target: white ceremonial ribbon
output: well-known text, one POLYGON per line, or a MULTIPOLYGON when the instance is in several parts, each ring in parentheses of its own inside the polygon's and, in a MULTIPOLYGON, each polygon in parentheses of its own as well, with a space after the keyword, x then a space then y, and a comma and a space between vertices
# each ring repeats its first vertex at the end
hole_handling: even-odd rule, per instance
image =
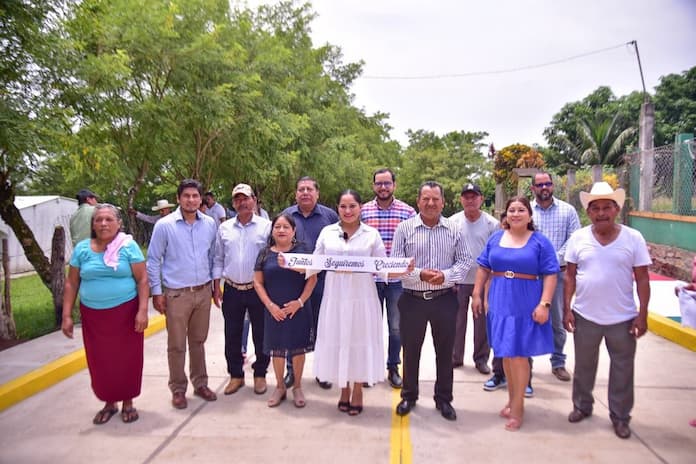
POLYGON ((390 273, 402 273, 406 272, 410 263, 413 258, 400 258, 361 256, 338 255, 322 255, 291 253, 281 253, 285 260, 286 267, 292 269, 300 268, 312 271, 320 271, 324 270, 339 271, 361 272, 385 274, 390 273))

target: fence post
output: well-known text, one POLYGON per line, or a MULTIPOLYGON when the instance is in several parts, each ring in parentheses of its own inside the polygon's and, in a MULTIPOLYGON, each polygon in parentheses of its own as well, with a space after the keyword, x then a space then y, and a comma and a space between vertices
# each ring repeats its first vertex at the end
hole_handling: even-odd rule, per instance
POLYGON ((673 159, 673 181, 672 210, 673 214, 689 215, 693 214, 693 208, 691 204, 691 200, 693 195, 692 181, 693 163, 694 161, 689 153, 688 148, 685 142, 694 138, 693 134, 686 133, 676 134, 675 139, 673 159))
POLYGON ((644 102, 641 107, 639 126, 639 146, 641 158, 640 178, 639 211, 650 211, 652 207, 652 202, 654 179, 654 128, 655 118, 654 105, 650 102, 644 102))

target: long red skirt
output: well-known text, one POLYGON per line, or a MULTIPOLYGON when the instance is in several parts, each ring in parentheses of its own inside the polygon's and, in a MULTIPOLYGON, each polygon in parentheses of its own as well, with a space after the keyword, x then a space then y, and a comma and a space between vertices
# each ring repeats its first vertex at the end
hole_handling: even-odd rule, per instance
POLYGON ((143 364, 144 335, 135 331, 135 318, 138 307, 138 297, 110 309, 94 310, 80 303, 80 310, 82 321, 82 333, 92 388, 97 397, 104 402, 117 402, 137 397, 141 391, 143 364))

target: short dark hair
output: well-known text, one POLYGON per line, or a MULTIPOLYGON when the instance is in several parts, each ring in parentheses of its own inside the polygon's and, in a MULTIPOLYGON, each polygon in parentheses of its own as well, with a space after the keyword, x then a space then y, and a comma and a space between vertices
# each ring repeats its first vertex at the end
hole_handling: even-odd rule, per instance
POLYGON ((76 194, 76 198, 79 206, 80 204, 86 203, 89 198, 93 198, 97 199, 97 197, 91 190, 87 189, 82 189, 76 194))
POLYGON ((419 187, 418 192, 418 196, 416 197, 420 198, 422 191, 424 187, 434 188, 438 188, 442 197, 444 202, 444 191, 442 185, 435 181, 424 181, 419 187))
MULTIPOLYGON (((536 230, 533 221, 533 212, 530 201, 527 197, 523 196, 512 196, 507 202, 504 209, 506 217, 507 215, 507 210, 513 202, 518 202, 522 203, 524 207, 528 210, 530 217, 530 221, 527 225, 527 229, 532 231, 536 230)), ((510 227, 507 222, 503 226, 506 230, 510 227)))
POLYGON ((376 170, 373 175, 373 182, 377 181, 376 180, 376 176, 379 174, 388 173, 392 176, 391 177, 392 182, 395 182, 395 174, 391 169, 387 168, 383 168, 376 170))
POLYGON ((215 198, 215 194, 211 191, 206 192, 203 196, 208 197, 210 197, 215 198))
POLYGON ((314 186, 314 188, 318 191, 320 190, 318 182, 313 178, 309 176, 302 176, 297 180, 296 187, 298 186, 300 182, 304 181, 308 181, 313 182, 314 186))
POLYGON ((198 181, 194 179, 189 178, 181 181, 177 189, 177 199, 183 193, 184 189, 189 188, 193 188, 197 189, 200 195, 203 196, 203 191, 202 184, 198 181))
POLYGON ((532 183, 535 184, 536 177, 540 175, 547 175, 551 181, 553 181, 553 177, 551 173, 547 171, 540 170, 540 171, 534 174, 532 178, 532 183))

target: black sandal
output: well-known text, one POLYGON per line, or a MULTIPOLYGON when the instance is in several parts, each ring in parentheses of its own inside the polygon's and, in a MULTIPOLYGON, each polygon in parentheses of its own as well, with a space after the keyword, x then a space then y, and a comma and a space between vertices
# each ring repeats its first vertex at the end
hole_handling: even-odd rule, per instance
POLYGON ((93 419, 93 425, 102 425, 106 423, 110 420, 112 416, 118 412, 118 408, 114 407, 108 408, 110 407, 105 407, 98 412, 93 419))
POLYGON ((356 416, 362 413, 363 409, 363 405, 354 405, 350 404, 349 407, 348 414, 351 416, 356 416))
POLYGON ((139 417, 137 410, 134 407, 130 406, 132 407, 122 409, 121 414, 121 418, 124 423, 131 423, 136 421, 139 417))
POLYGON ((349 402, 347 401, 339 401, 338 404, 338 410, 342 412, 349 412, 350 408, 351 407, 349 402))

